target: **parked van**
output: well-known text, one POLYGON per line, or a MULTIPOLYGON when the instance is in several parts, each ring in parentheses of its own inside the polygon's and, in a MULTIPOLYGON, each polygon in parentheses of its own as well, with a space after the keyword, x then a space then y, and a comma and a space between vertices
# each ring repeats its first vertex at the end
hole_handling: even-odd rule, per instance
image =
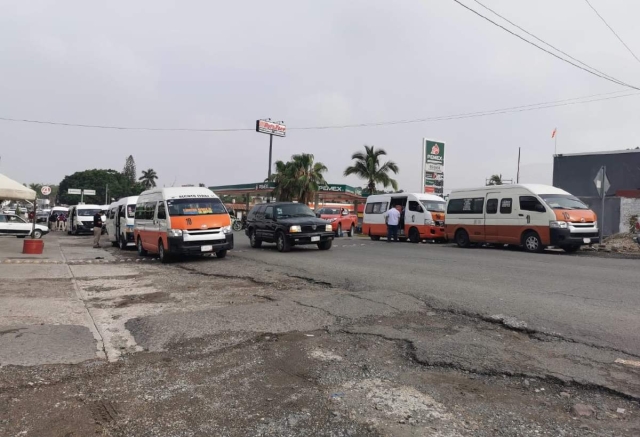
POLYGON ((131 196, 122 198, 108 206, 106 214, 106 231, 113 246, 119 246, 121 250, 125 250, 129 244, 135 246, 134 233, 134 222, 136 205, 138 196, 131 196))
POLYGON ((490 243, 522 246, 529 252, 541 252, 545 247, 552 246, 560 247, 568 252, 575 252, 584 244, 597 243, 599 240, 596 214, 580 200, 566 191, 551 186, 522 184, 523 185, 510 185, 488 186, 475 189, 452 191, 447 203, 446 236, 462 247, 467 247, 473 243, 490 243))
POLYGON ((102 207, 98 205, 84 204, 80 205, 76 205, 69 207, 67 222, 67 233, 70 234, 76 235, 84 233, 93 233, 93 218, 95 214, 102 211, 102 207))
POLYGON ((138 198, 135 211, 134 235, 139 255, 144 255, 149 252, 157 253, 162 262, 167 262, 173 254, 194 254, 215 253, 218 258, 224 258, 234 243, 230 216, 221 200, 209 189, 202 187, 173 187, 169 188, 156 188, 143 192, 138 198))
POLYGON ((372 195, 367 198, 363 219, 362 233, 369 236, 374 242, 387 235, 387 227, 385 221, 384 213, 397 205, 401 205, 403 209, 399 229, 399 238, 404 241, 408 240, 414 243, 418 243, 423 240, 444 240, 445 201, 440 197, 432 194, 414 193, 395 193, 391 194, 372 195))

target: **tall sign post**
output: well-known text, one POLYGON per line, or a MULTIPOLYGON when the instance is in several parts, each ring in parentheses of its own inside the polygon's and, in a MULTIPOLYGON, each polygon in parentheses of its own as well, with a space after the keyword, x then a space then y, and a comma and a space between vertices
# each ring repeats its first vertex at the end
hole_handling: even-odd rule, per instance
POLYGON ((81 195, 80 205, 84 203, 84 195, 96 195, 96 191, 91 189, 74 189, 70 188, 69 190, 68 188, 68 194, 73 194, 77 195, 77 194, 81 195))
POLYGON ((423 137, 422 150, 422 171, 421 182, 424 193, 430 193, 443 196, 445 143, 441 141, 431 140, 423 137))
POLYGON ((610 183, 606 174, 606 166, 602 166, 598 172, 594 180, 594 183, 601 197, 601 217, 598 218, 599 222, 599 228, 600 234, 599 236, 601 245, 603 242, 604 233, 605 213, 605 200, 606 194, 610 187, 610 183))
POLYGON ((256 132, 262 133, 269 134, 270 138, 269 145, 269 155, 268 180, 272 179, 271 178, 272 164, 272 156, 273 136, 286 137, 286 126, 283 121, 273 122, 269 119, 260 119, 256 121, 256 132))

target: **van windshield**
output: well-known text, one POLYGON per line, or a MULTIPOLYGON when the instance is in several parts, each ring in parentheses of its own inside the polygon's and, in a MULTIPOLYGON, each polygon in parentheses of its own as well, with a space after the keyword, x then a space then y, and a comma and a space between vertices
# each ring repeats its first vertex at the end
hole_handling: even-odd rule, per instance
POLYGON ((538 196, 552 209, 582 210, 587 210, 590 208, 580 200, 573 195, 553 194, 543 194, 538 196))
POLYGON ((421 202, 426 209, 427 211, 440 212, 445 212, 445 207, 446 203, 442 201, 434 201, 422 200, 421 202))
POLYGON ((100 213, 102 211, 99 209, 78 209, 77 211, 77 215, 80 216, 89 216, 93 217, 96 213, 100 213))
POLYGON ((208 215, 213 214, 227 214, 227 211, 222 202, 217 198, 190 198, 188 199, 175 199, 167 200, 167 204, 170 216, 208 215))

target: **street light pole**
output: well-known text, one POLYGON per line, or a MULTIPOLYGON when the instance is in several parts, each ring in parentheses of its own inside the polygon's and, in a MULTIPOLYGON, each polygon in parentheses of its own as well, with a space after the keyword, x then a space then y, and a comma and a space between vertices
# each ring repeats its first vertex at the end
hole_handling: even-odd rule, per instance
POLYGON ((273 140, 273 136, 274 135, 270 134, 270 138, 269 155, 269 159, 268 178, 268 182, 271 182, 272 168, 272 152, 273 140))

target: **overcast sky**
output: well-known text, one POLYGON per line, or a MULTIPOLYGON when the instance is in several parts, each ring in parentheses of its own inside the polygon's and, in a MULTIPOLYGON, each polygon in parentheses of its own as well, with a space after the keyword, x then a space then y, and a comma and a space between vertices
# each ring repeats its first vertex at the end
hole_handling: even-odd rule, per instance
MULTIPOLYGON (((453 0, 391 1, 366 0, 282 1, 41 1, 0 2, 0 117, 105 125, 196 128, 253 128, 257 118, 283 119, 290 128, 297 127, 411 119, 503 108, 625 90, 621 87, 572 67, 526 44, 457 5, 453 0)), ((415 192, 421 188, 421 138, 426 137, 446 142, 445 189, 482 185, 492 173, 502 173, 505 178, 515 178, 518 147, 522 147, 521 182, 551 183, 553 144, 550 133, 557 125, 559 154, 640 147, 639 131, 640 95, 601 102, 469 119, 351 129, 289 131, 286 138, 274 138, 274 161, 305 151, 328 166, 327 181, 362 186, 358 178, 341 176, 353 153, 367 143, 384 148, 401 169, 397 178, 402 189, 415 192)), ((159 175, 159 185, 205 183, 209 186, 265 180, 268 166, 268 136, 254 132, 203 133, 121 131, 0 122, 0 172, 22 182, 59 183, 64 176, 93 167, 121 170, 129 153, 133 155, 139 171, 152 167, 159 175)), ((581 60, 621 80, 640 86, 640 64, 626 51, 583 0, 486 0, 482 1, 516 23, 581 60)), ((631 0, 590 0, 622 38, 640 57, 640 2, 631 0)), ((487 14, 472 0, 460 1, 487 14)))

